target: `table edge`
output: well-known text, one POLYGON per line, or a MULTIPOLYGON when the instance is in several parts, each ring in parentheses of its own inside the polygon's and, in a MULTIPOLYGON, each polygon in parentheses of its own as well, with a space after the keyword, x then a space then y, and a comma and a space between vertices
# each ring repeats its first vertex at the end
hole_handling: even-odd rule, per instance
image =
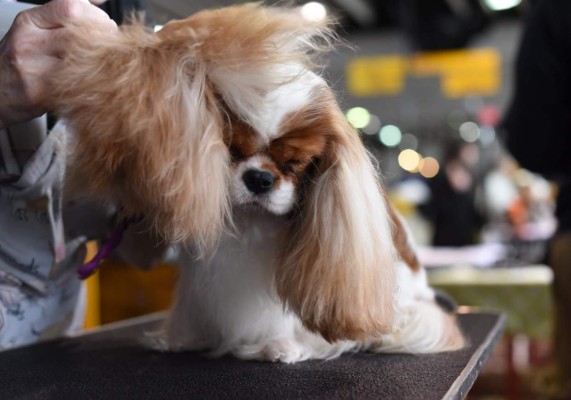
MULTIPOLYGON (((499 340, 504 330, 507 317, 504 313, 483 312, 479 311, 480 314, 497 315, 498 319, 493 328, 487 335, 485 339, 478 348, 472 355, 468 363, 455 380, 443 397, 443 400, 449 400, 464 399, 475 382, 479 374, 474 372, 479 371, 483 365, 488 359, 496 344, 499 340), (464 379, 461 377, 467 377, 464 379)), ((472 312, 478 312, 478 310, 472 310, 472 312)))

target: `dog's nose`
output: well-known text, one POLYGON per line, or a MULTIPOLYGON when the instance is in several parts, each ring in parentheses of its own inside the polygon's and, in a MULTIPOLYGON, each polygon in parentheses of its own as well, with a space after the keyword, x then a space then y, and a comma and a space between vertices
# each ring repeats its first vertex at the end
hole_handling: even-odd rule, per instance
POLYGON ((256 194, 262 194, 268 192, 273 186, 275 182, 275 178, 270 172, 253 169, 248 169, 250 170, 245 171, 242 178, 247 188, 252 192, 256 194))

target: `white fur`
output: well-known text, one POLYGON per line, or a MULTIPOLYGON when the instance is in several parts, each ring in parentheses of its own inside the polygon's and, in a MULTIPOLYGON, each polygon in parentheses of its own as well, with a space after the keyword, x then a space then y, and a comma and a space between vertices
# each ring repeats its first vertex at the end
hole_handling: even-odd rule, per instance
POLYGON ((252 359, 290 363, 311 359, 326 359, 338 357, 344 352, 358 350, 412 352, 419 353, 439 350, 445 314, 433 301, 433 294, 427 285, 424 273, 414 273, 403 263, 398 264, 398 290, 395 296, 396 320, 393 334, 371 338, 363 342, 341 341, 331 344, 318 335, 308 332, 294 314, 286 311, 278 298, 273 285, 275 257, 284 223, 281 217, 254 210, 235 210, 235 223, 239 233, 225 235, 215 256, 209 259, 196 260, 190 252, 181 254, 181 275, 175 303, 159 343, 161 349, 175 350, 209 351, 215 355, 230 354, 243 359, 252 359))
POLYGON ((281 134, 280 129, 284 117, 290 113, 300 110, 308 103, 312 90, 318 86, 324 84, 323 79, 310 71, 301 72, 300 67, 292 66, 286 66, 281 76, 292 77, 291 81, 279 86, 264 96, 263 103, 258 112, 253 115, 252 122, 252 126, 259 134, 258 138, 262 140, 262 144, 266 145, 273 139, 281 134))
POLYGON ((311 71, 305 70, 298 64, 288 64, 268 67, 268 70, 241 70, 237 73, 223 68, 216 69, 211 72, 212 79, 218 86, 230 108, 254 129, 257 133, 258 145, 262 147, 281 134, 280 127, 285 116, 292 112, 302 109, 309 101, 311 92, 320 85, 325 85, 325 80, 311 71))

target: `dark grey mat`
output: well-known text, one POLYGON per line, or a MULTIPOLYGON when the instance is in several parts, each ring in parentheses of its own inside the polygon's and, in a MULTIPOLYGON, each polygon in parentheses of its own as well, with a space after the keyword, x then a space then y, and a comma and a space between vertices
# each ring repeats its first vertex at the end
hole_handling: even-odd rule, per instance
POLYGON ((158 320, 146 322, 71 339, 65 339, 0 353, 0 399, 272 399, 420 399, 463 398, 472 385, 482 365, 500 336, 503 325, 503 317, 493 314, 460 314, 461 324, 470 341, 469 347, 459 352, 430 355, 389 355, 353 354, 331 361, 310 361, 292 365, 240 361, 230 358, 212 360, 193 353, 159 353, 144 349, 136 340, 144 330, 151 330, 158 320))

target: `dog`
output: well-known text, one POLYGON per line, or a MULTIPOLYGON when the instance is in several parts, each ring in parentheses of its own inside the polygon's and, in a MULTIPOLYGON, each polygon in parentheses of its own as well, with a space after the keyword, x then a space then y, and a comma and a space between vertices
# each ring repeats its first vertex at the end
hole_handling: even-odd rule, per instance
POLYGON ((120 34, 90 34, 89 26, 77 27, 76 49, 52 83, 56 112, 65 120, 72 137, 68 186, 105 202, 119 203, 125 216, 143 214, 150 225, 169 243, 180 243, 181 274, 174 305, 155 346, 169 351, 209 351, 216 355, 231 354, 240 358, 292 363, 310 359, 331 359, 347 351, 400 352, 426 353, 461 349, 465 342, 454 313, 440 307, 414 252, 414 244, 401 219, 386 200, 378 172, 357 133, 346 120, 329 85, 316 70, 315 55, 330 49, 335 37, 329 21, 305 21, 298 9, 246 4, 198 13, 186 19, 168 23, 155 35, 136 23, 121 28, 120 34))

